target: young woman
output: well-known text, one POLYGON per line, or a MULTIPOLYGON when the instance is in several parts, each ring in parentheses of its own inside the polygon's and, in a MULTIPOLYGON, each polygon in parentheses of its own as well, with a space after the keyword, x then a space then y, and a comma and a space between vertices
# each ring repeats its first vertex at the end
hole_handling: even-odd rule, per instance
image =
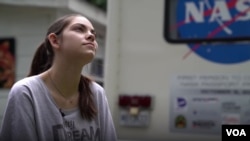
POLYGON ((9 95, 6 109, 4 115, 0 132, 0 140, 3 141, 117 141, 116 133, 104 89, 99 85, 81 74, 82 68, 94 58, 98 46, 96 40, 96 34, 92 24, 88 19, 80 15, 74 14, 65 16, 55 21, 49 28, 44 41, 37 50, 33 59, 29 75, 25 78, 15 83, 11 89, 9 95))

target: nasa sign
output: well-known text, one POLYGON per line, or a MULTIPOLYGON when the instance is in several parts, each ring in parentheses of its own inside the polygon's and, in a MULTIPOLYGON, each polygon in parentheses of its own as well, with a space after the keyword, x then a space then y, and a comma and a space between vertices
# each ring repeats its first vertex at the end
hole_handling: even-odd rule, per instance
POLYGON ((167 42, 172 43, 183 43, 187 45, 193 53, 194 52, 201 57, 205 59, 216 63, 229 64, 241 63, 249 60, 250 56, 250 0, 165 0, 165 9, 164 32, 164 36, 167 42))

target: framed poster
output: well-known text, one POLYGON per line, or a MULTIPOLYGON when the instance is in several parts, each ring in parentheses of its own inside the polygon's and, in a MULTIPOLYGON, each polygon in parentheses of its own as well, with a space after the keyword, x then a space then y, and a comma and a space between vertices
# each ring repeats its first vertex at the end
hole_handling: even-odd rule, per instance
POLYGON ((0 38, 0 88, 11 88, 14 83, 15 79, 15 42, 14 38, 0 38))

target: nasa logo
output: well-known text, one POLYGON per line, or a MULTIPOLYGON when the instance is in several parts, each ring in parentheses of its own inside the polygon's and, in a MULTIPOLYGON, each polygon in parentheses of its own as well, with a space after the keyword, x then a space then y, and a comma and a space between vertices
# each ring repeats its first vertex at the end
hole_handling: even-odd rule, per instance
MULTIPOLYGON (((179 0, 176 3, 176 19, 178 27, 177 27, 176 31, 179 37, 178 38, 190 40, 194 39, 204 39, 204 42, 209 39, 228 39, 228 40, 246 37, 250 37, 249 33, 250 9, 250 1, 244 0, 184 0, 179 0)), ((231 43, 222 42, 218 43, 207 43, 203 44, 199 43, 189 43, 188 46, 191 51, 184 56, 185 59, 191 52, 195 52, 197 54, 201 57, 207 60, 218 63, 228 64, 232 64, 239 63, 247 61, 250 57, 249 52, 250 52, 249 43, 243 42, 237 42, 231 43)))

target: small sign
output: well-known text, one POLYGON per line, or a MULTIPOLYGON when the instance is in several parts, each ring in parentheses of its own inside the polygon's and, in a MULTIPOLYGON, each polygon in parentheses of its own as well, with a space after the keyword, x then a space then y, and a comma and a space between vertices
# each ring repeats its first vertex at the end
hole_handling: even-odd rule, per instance
POLYGON ((150 115, 148 110, 144 110, 138 111, 140 112, 136 115, 130 114, 130 112, 129 111, 125 109, 121 109, 120 113, 120 117, 119 122, 120 120, 120 125, 124 126, 135 127, 145 127, 149 125, 149 115, 150 115))

